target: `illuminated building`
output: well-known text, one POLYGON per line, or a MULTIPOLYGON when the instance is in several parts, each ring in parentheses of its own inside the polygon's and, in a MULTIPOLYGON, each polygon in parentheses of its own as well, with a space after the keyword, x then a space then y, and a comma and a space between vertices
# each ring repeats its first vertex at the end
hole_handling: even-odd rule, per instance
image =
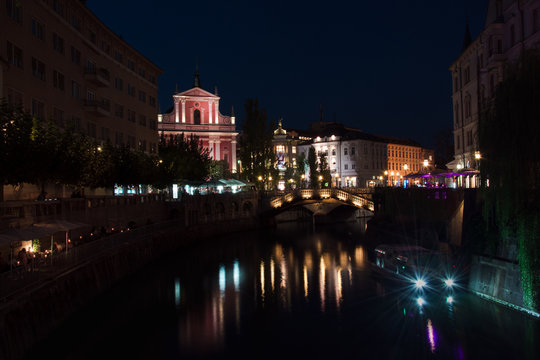
POLYGON ((196 71, 194 85, 191 89, 173 95, 174 105, 168 113, 158 115, 158 128, 160 136, 168 137, 183 134, 187 136, 196 135, 202 142, 204 147, 210 150, 210 157, 214 160, 221 160, 227 162, 230 172, 236 172, 236 154, 237 136, 234 113, 230 116, 222 115, 219 110, 219 96, 202 89, 198 71, 196 71))
POLYGON ((309 149, 312 145, 318 155, 325 154, 332 177, 332 187, 369 187, 379 185, 401 186, 406 184, 404 178, 408 174, 423 171, 424 162, 433 163, 433 150, 422 148, 421 145, 411 140, 395 138, 365 133, 360 130, 346 127, 338 123, 328 123, 321 122, 312 124, 311 136, 312 140, 302 143, 299 147, 299 152, 304 153, 307 159, 309 149))
POLYGON ((490 0, 488 4, 485 27, 473 41, 467 25, 461 53, 450 67, 452 82, 453 120, 454 138, 454 160, 446 165, 455 173, 461 175, 457 177, 457 186, 466 187, 479 187, 479 170, 482 150, 479 146, 478 131, 479 114, 489 101, 494 96, 497 85, 501 81, 505 64, 517 60, 524 48, 538 47, 540 40, 540 1, 536 0, 526 2, 514 0, 490 0))
POLYGON ((157 79, 162 71, 99 20, 85 5, 85 1, 19 0, 5 0, 0 5, 0 65, 2 84, 0 92, 11 106, 20 106, 37 118, 52 121, 60 128, 73 127, 76 132, 83 133, 98 142, 103 143, 108 141, 114 145, 124 145, 151 153, 157 152, 158 137, 156 124, 158 84, 157 79))
POLYGON ((280 119, 278 124, 278 128, 274 131, 272 140, 276 162, 276 167, 280 173, 280 179, 278 183, 278 189, 284 190, 286 182, 292 180, 284 178, 286 169, 291 168, 296 169, 297 165, 297 149, 298 145, 301 141, 298 136, 298 134, 294 131, 287 132, 282 126, 282 120, 280 119))

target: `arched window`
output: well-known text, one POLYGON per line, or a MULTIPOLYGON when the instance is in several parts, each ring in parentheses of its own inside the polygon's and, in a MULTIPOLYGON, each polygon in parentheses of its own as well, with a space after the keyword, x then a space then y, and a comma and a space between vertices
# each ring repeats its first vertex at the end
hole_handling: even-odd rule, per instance
POLYGON ((201 115, 200 110, 196 109, 194 112, 194 124, 199 125, 201 124, 201 115))

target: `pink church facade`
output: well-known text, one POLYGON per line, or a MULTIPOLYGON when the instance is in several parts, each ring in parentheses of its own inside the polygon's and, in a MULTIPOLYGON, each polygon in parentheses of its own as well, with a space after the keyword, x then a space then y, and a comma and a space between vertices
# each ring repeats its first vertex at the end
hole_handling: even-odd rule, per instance
POLYGON ((173 94, 174 106, 171 113, 158 115, 158 126, 159 136, 163 135, 166 137, 183 134, 186 136, 196 135, 202 142, 204 147, 210 150, 210 157, 214 160, 221 160, 226 161, 231 172, 236 172, 236 154, 237 136, 234 113, 230 116, 222 115, 219 110, 219 105, 220 97, 216 95, 206 91, 198 86, 198 78, 196 78, 195 87, 189 90, 179 93, 173 94))

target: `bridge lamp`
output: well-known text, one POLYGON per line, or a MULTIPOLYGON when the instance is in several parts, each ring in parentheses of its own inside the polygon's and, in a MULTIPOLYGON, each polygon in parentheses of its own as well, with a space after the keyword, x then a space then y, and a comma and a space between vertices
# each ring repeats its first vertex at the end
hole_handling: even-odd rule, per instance
POLYGON ((423 162, 423 166, 426 167, 428 167, 429 163, 427 159, 426 158, 423 162))
POLYGON ((324 178, 321 176, 319 176, 319 180, 322 180, 324 178))
POLYGON ((272 176, 269 176, 269 181, 272 181, 272 176))
POLYGON ((258 180, 261 181, 262 181, 262 176, 258 176, 258 180))
POLYGON ((306 179, 305 178, 305 174, 302 174, 301 177, 302 180, 306 179))
POLYGON ((476 151, 475 154, 475 159, 477 160, 481 159, 481 153, 478 151, 476 151))
POLYGON ((394 172, 392 170, 391 175, 392 176, 394 176, 394 172))
POLYGON ((418 297, 416 301, 419 306, 422 307, 425 303, 425 299, 422 297, 418 297))
POLYGON ((404 166, 403 167, 405 171, 408 170, 408 164, 404 164, 404 166))
POLYGON ((384 175, 387 176, 388 175, 388 171, 384 171, 384 175))

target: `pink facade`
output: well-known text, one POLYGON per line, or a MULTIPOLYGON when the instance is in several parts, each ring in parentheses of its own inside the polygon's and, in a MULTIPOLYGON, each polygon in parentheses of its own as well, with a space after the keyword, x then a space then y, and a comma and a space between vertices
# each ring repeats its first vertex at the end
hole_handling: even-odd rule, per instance
POLYGON ((234 115, 230 116, 222 115, 219 111, 219 103, 220 97, 204 90, 197 86, 184 92, 173 95, 174 105, 172 112, 158 115, 158 129, 160 135, 170 136, 178 135, 182 133, 186 136, 197 135, 205 147, 209 149, 211 158, 215 160, 225 160, 229 165, 229 170, 236 173, 236 141, 238 133, 236 131, 234 115))

